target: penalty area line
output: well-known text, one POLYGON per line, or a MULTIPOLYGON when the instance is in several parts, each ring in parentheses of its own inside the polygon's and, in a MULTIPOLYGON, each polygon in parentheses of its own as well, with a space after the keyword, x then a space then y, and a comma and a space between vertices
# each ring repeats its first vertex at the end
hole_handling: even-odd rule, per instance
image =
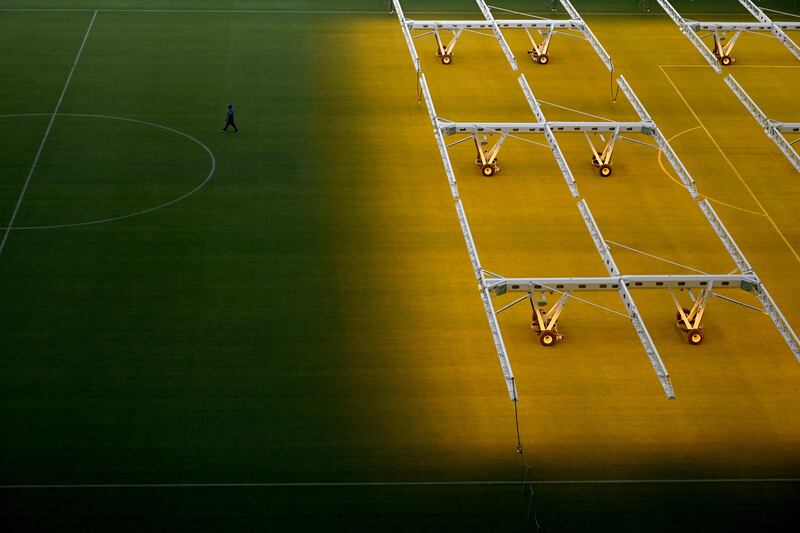
POLYGON ((134 483, 60 484, 18 484, 0 485, 0 490, 67 489, 115 489, 180 488, 293 488, 378 487, 477 486, 499 486, 528 484, 539 485, 588 485, 641 484, 709 484, 778 483, 800 483, 800 478, 697 478, 693 479, 628 479, 542 480, 524 481, 516 480, 494 481, 415 481, 357 482, 291 482, 215 483, 134 483))
POLYGON ((54 110, 51 115, 47 128, 40 144, 17 201, 9 222, 6 227, 0 245, 0 255, 2 255, 7 240, 15 222, 18 212, 26 193, 35 170, 44 148, 69 86, 93 26, 98 12, 95 10, 92 16, 65 83, 54 110))

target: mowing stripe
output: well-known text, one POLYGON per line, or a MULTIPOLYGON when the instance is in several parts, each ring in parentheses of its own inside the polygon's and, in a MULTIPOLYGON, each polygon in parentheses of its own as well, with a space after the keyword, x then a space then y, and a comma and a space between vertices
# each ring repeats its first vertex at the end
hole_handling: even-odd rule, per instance
POLYGON ((285 482, 221 483, 141 483, 77 484, 32 484, 0 485, 0 490, 51 489, 133 489, 156 488, 288 488, 297 487, 301 488, 358 487, 469 486, 496 486, 532 484, 537 485, 574 485, 653 484, 712 484, 716 483, 731 484, 754 483, 800 483, 800 478, 697 478, 693 479, 651 479, 543 480, 469 481, 428 481, 364 482, 285 482))
POLYGON ((91 31, 97 15, 96 9, 93 14, 63 88, 55 108, 51 115, 50 120, 33 162, 29 171, 9 222, 6 227, 0 246, 0 256, 2 254, 9 235, 12 229, 20 207, 29 185, 31 179, 40 158, 56 117, 60 108, 71 81, 73 75, 85 46, 91 31))

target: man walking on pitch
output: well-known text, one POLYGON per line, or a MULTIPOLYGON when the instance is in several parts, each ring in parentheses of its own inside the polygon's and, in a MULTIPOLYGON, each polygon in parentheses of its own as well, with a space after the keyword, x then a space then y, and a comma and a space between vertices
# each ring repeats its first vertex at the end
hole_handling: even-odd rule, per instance
POLYGON ((227 110, 226 120, 224 128, 219 131, 223 132, 223 133, 227 132, 227 128, 230 126, 233 126, 235 134, 239 134, 239 130, 235 123, 234 116, 234 111, 233 104, 229 104, 227 110))

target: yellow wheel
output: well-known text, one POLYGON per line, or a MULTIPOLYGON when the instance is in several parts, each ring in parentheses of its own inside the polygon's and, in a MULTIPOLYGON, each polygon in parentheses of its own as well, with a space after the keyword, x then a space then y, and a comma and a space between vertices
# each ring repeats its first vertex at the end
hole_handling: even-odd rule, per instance
POLYGON ((599 167, 599 172, 600 176, 605 177, 609 177, 612 173, 612 169, 610 165, 602 164, 599 167))
POLYGON ((700 345, 703 341, 703 334, 701 330, 697 329, 693 329, 688 332, 688 340, 689 344, 694 345, 700 345))
POLYGON ((547 54, 543 54, 538 57, 538 60, 539 64, 544 65, 548 64, 549 60, 549 56, 547 54))
POLYGON ((728 66, 733 62, 731 57, 726 55, 727 56, 723 56, 720 58, 720 62, 725 66, 728 66))
POLYGON ((485 164, 481 167, 481 171, 484 176, 489 177, 493 176, 496 170, 494 165, 489 163, 486 164, 485 164))
MULTIPOLYGON (((683 322, 681 317, 681 313, 677 311, 676 312, 676 320, 681 323, 683 322)), ((685 314, 688 316, 690 312, 690 310, 686 308, 682 308, 684 314, 685 314)))
POLYGON ((441 60, 442 64, 447 65, 451 64, 452 60, 452 55, 450 54, 446 54, 442 55, 441 60))
POLYGON ((542 331, 539 335, 539 340, 542 345, 546 347, 554 346, 556 339, 554 332, 550 331, 542 331))

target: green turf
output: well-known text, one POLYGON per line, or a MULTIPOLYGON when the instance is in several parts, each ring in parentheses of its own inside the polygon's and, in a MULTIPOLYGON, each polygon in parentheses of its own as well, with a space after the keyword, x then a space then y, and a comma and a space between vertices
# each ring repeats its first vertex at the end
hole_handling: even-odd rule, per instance
MULTIPOLYGON (((0 261, 3 355, 0 365, 0 484, 488 481, 521 479, 513 416, 488 333, 427 118, 415 99, 413 73, 395 20, 379 15, 100 12, 23 201, 0 261), (119 221, 54 229, 19 229, 84 223, 133 214, 177 199, 204 182, 212 162, 202 146, 162 128, 86 114, 133 119, 173 128, 209 147, 217 168, 208 184, 177 204, 119 221), (236 103, 241 136, 218 134, 227 102, 236 103)), ((556 352, 532 351, 524 312, 504 316, 503 325, 520 382, 523 438, 537 479, 798 477, 797 366, 766 320, 756 322, 768 335, 743 339, 713 322, 707 351, 699 358, 670 328, 652 327, 674 376, 680 400, 667 403, 632 331, 618 328, 618 319, 575 307, 569 315, 570 340, 556 352)), ((515 485, 78 489, 0 489, 0 510, 12 527, 152 529, 296 529, 303 528, 468 529, 531 528, 527 496, 515 485)), ((559 275, 578 267, 604 272, 555 167, 509 147, 506 173, 496 185, 472 179, 470 158, 454 161, 483 258, 499 268, 559 275), (554 224, 561 239, 531 231, 530 220, 554 224), (512 170, 529 164, 536 182, 512 170)), ((550 531, 711 529, 782 526, 798 497, 797 483, 756 485, 543 485, 537 488, 539 518, 550 531)), ((0 114, 52 113, 92 14, 88 12, 0 12, 0 114)), ((653 227, 665 254, 717 268, 728 266, 720 246, 693 235, 689 252, 673 224, 674 210, 693 207, 648 156, 627 148, 616 181, 600 186, 578 162, 580 183, 603 228, 648 247, 653 227), (641 188, 647 212, 635 228, 620 212, 638 207, 635 197, 620 200, 632 186, 641 188)), ((769 178, 788 164, 733 99, 716 100, 692 84, 720 88, 712 72, 675 66, 668 74, 732 151, 732 158, 766 195, 764 203, 795 246, 792 181, 770 189, 769 178), (748 131, 744 148, 714 105, 738 114, 736 125, 748 131)), ((596 19, 595 31, 671 136, 696 125, 655 63, 702 64, 702 59, 665 19, 622 31, 615 17, 596 19), (676 44, 652 57, 635 48, 655 33, 676 44)), ((431 57, 424 58, 441 112, 515 117, 527 110, 499 51, 478 38, 466 41, 452 73, 463 80, 445 100, 446 80, 431 57), (504 74, 485 79, 481 60, 504 74)), ((543 72, 524 66, 539 96, 609 113, 606 75, 588 47, 574 46, 582 55, 565 55, 543 72), (581 88, 567 95, 562 78, 581 88), (602 91, 586 88, 593 75, 602 91)), ((723 215, 794 324, 800 312, 790 278, 798 269, 771 229, 731 210, 723 215)), ((10 218, 50 117, 2 118, 0 221, 10 218)), ((29 2, 25 7, 380 10, 381 2, 143 2, 29 2)), ((752 199, 709 163, 708 139, 690 132, 675 141, 709 195, 753 210, 752 199)), ((743 62, 790 62, 787 51, 766 45, 761 58, 741 47, 743 62)), ((471 2, 417 2, 408 9, 461 9, 471 2)), ((645 307, 656 324, 666 302, 645 297, 645 307)), ((699 230, 702 219, 694 211, 680 222, 699 230)), ((571 160, 580 161, 579 144, 563 142, 571 160)), ((736 323, 751 319, 736 310, 720 313, 736 323)), ((648 264, 620 254, 619 263, 636 267, 648 264)))

